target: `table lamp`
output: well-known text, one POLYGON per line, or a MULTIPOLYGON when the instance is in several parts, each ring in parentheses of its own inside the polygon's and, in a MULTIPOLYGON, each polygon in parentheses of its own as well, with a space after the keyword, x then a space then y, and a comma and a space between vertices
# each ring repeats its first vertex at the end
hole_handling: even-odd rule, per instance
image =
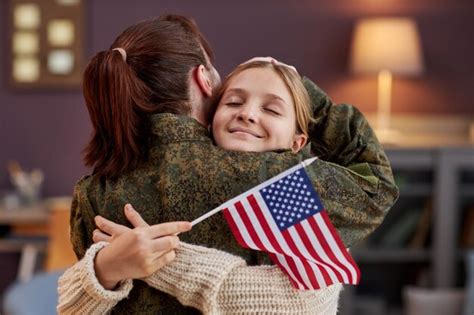
POLYGON ((392 74, 414 76, 422 74, 424 68, 419 37, 415 20, 408 18, 366 18, 356 22, 352 45, 350 66, 352 71, 357 74, 378 74, 378 93, 376 133, 380 141, 384 143, 397 142, 398 132, 390 127, 392 74))

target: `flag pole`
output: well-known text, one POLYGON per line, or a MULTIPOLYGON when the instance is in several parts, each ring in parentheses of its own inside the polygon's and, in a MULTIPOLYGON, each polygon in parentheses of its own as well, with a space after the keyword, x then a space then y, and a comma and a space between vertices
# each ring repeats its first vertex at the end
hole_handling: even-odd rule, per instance
MULTIPOLYGON (((301 162, 287 170, 275 176, 261 184, 260 184, 251 190, 258 189, 262 186, 266 185, 270 181, 276 181, 284 177, 293 172, 297 169, 303 167, 303 168, 309 165, 315 161, 318 157, 312 157, 314 158, 307 159, 301 162)), ((208 218, 226 208, 228 204, 232 204, 234 200, 239 198, 240 194, 239 196, 235 197, 214 209, 199 217, 191 222, 192 227, 208 218)))

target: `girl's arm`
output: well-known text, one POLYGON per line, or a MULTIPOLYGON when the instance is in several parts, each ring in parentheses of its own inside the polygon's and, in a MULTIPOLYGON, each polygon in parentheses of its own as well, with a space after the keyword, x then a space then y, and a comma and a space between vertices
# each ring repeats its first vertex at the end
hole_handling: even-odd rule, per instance
POLYGON ((239 257, 217 250, 185 243, 181 243, 177 250, 177 257, 172 263, 164 267, 157 272, 144 279, 149 285, 161 291, 174 296, 184 305, 196 308, 205 314, 312 314, 336 314, 339 294, 343 285, 339 284, 315 291, 300 291, 293 288, 287 276, 276 266, 246 266, 245 261, 239 257))
MULTIPOLYGON (((224 252, 199 246, 181 243, 174 261, 144 279, 152 287, 174 296, 184 305, 196 308, 205 314, 223 315, 236 313, 245 314, 263 313, 268 314, 336 314, 339 294, 342 286, 338 284, 318 291, 298 291, 292 287, 287 277, 275 266, 262 266, 248 267, 243 259, 224 252)), ((90 248, 82 260, 67 270, 58 283, 59 301, 58 314, 103 314, 108 312, 121 300, 127 297, 132 287, 132 280, 123 281, 114 291, 105 290, 98 282, 94 272, 94 259, 98 252, 106 246, 107 242, 100 242, 90 248)))
POLYGON ((91 246, 86 252, 85 256, 81 260, 65 271, 58 281, 58 294, 59 298, 57 308, 57 314, 104 314, 108 312, 121 300, 127 297, 133 286, 132 280, 126 280, 120 283, 113 291, 105 289, 99 282, 95 274, 94 261, 97 253, 108 244, 105 242, 101 242, 91 246))

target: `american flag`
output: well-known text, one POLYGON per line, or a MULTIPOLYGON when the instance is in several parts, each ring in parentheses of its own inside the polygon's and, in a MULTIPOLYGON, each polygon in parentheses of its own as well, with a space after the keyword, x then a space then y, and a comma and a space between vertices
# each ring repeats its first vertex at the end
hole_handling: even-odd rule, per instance
POLYGON ((224 215, 234 235, 241 246, 256 250, 268 252, 271 258, 289 277, 294 287, 303 290, 311 290, 323 288, 336 283, 358 284, 360 279, 360 272, 356 264, 344 246, 337 232, 331 223, 318 195, 314 189, 304 167, 316 159, 313 158, 297 165, 242 194, 232 199, 224 204, 224 215))

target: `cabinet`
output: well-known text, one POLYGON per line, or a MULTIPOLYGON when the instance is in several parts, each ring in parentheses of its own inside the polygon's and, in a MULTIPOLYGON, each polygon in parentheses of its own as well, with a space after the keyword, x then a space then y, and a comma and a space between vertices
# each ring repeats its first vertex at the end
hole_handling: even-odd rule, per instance
POLYGON ((386 150, 396 179, 400 189, 400 198, 391 210, 382 224, 367 240, 353 248, 352 252, 361 269, 362 275, 361 285, 354 287, 347 287, 341 301, 342 314, 403 314, 402 292, 404 287, 411 285, 433 288, 449 288, 465 286, 465 272, 463 263, 467 248, 461 248, 460 236, 467 229, 474 229, 474 222, 465 222, 467 211, 474 211, 474 147, 463 148, 394 148, 386 150))

